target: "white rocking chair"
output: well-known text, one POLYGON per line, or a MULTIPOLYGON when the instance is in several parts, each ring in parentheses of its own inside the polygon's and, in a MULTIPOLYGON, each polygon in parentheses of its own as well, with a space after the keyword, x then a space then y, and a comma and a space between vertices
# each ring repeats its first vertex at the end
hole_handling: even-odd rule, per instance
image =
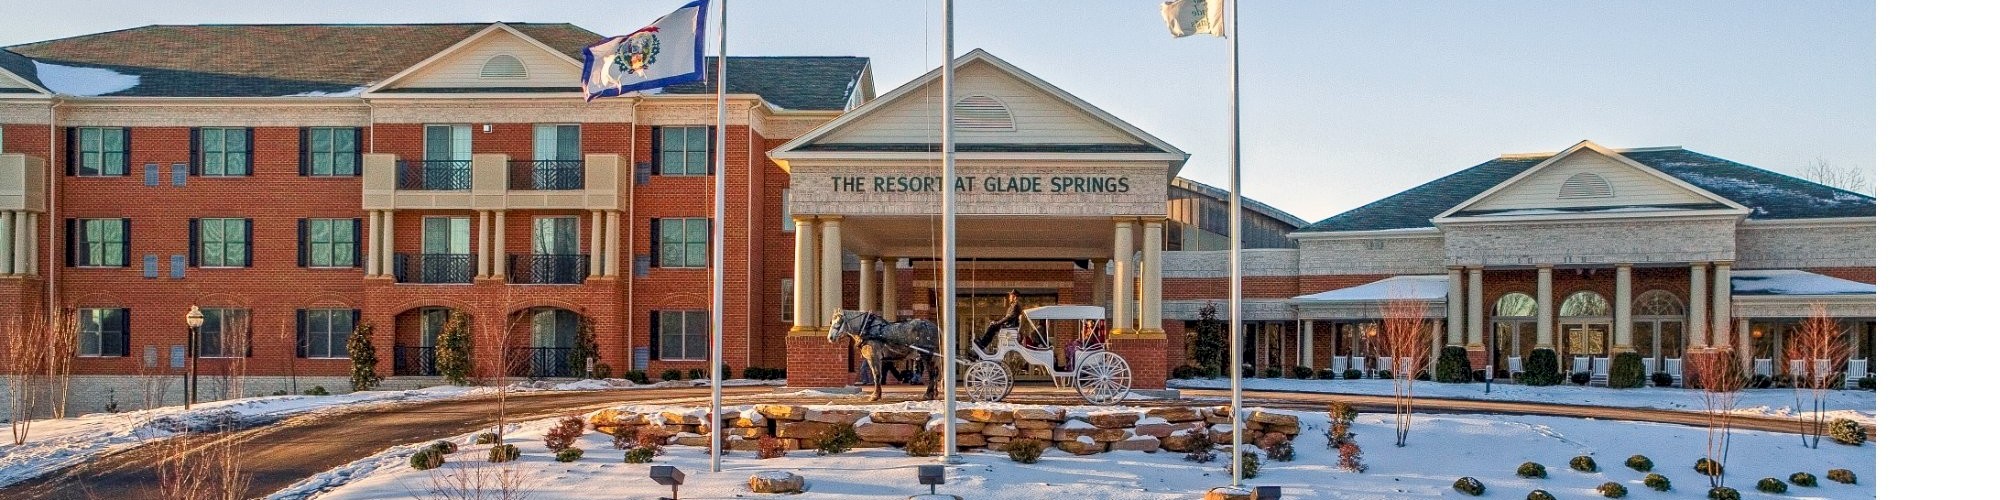
POLYGON ((1664 358, 1664 371, 1670 375, 1673 386, 1681 386, 1683 378, 1683 363, 1681 358, 1664 358))

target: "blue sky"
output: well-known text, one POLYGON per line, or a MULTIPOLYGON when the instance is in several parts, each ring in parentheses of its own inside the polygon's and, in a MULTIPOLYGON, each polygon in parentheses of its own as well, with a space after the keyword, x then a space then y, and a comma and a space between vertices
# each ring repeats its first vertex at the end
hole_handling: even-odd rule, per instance
MULTIPOLYGON (((1506 153, 1555 151, 1587 138, 1611 147, 1679 146, 1796 175, 1821 157, 1837 167, 1875 171, 1875 5, 1871 2, 1601 2, 1259 1, 1241 6, 1245 193, 1313 221, 1506 153)), ((1182 175, 1214 185, 1227 185, 1226 42, 1211 38, 1170 39, 1153 0, 958 0, 956 42, 960 52, 982 47, 1193 154, 1182 175)), ((337 2, 214 0, 191 2, 105 0, 83 10, 63 2, 9 0, 0 20, 0 44, 14 44, 149 24, 496 21, 569 22, 605 34, 627 32, 684 2, 559 2, 503 0, 345 0, 337 2)), ((740 55, 851 55, 872 57, 878 89, 885 92, 933 67, 939 58, 937 0, 738 0, 731 15, 731 52, 740 55)))

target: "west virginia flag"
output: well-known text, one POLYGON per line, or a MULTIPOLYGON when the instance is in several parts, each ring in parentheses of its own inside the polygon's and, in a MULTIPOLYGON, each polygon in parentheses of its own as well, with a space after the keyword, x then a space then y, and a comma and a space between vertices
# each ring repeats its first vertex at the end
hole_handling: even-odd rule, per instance
POLYGON ((695 0, 631 34, 609 38, 585 48, 582 53, 584 66, 582 78, 587 100, 603 97, 614 97, 632 92, 703 80, 706 70, 704 44, 708 0, 695 0))
POLYGON ((1172 35, 1177 38, 1198 34, 1207 34, 1226 38, 1224 24, 1225 0, 1169 0, 1162 5, 1162 14, 1172 35))

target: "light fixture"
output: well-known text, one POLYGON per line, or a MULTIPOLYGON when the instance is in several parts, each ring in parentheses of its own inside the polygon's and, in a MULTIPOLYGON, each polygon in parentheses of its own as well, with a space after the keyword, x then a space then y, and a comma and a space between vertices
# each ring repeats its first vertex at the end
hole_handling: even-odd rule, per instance
POLYGON ((941 465, 920 465, 917 469, 918 484, 930 486, 930 495, 936 495, 936 486, 944 483, 944 467, 941 465))
POLYGON ((1281 499, 1281 486, 1256 486, 1253 490, 1250 500, 1277 500, 1281 499))
POLYGON ((191 328, 198 328, 204 324, 205 318, 198 306, 191 306, 189 311, 185 317, 186 325, 191 328))
POLYGON ((491 133, 493 128, 491 123, 487 124, 482 124, 482 133, 491 133))
POLYGON ((684 483, 685 478, 685 474, 676 467, 671 465, 655 465, 650 467, 650 472, 649 476, 657 483, 661 485, 667 485, 672 487, 672 498, 678 499, 678 487, 684 483))

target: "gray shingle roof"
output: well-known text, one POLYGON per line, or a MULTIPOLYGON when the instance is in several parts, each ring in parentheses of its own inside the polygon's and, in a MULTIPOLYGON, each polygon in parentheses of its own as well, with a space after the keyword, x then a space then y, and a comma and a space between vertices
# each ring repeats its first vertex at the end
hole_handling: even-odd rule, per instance
MULTIPOLYGON (((730 56, 729 84, 731 93, 748 93, 760 95, 767 101, 782 108, 798 110, 845 110, 852 93, 860 90, 861 80, 868 65, 868 58, 847 56, 730 56)), ((712 94, 715 90, 713 83, 716 57, 708 59, 709 79, 702 82, 671 86, 660 90, 666 94, 712 94)))
POLYGON ((0 69, 40 85, 33 62, 25 56, 0 48, 0 69))
MULTIPOLYGON (((1035 143, 958 143, 954 149, 959 152, 1031 153, 1161 153, 1162 149, 1146 144, 1057 144, 1035 143)), ((797 148, 801 151, 882 152, 941 152, 940 143, 813 143, 797 148)))
MULTIPOLYGON (((1677 148, 1621 153, 1626 157, 1750 208, 1749 218, 1755 220, 1861 217, 1873 217, 1876 200, 1872 197, 1842 190, 1716 157, 1677 148)), ((1298 232, 1332 232, 1424 228, 1433 227, 1430 219, 1545 160, 1547 156, 1532 157, 1503 157, 1488 161, 1306 226, 1298 232)))

